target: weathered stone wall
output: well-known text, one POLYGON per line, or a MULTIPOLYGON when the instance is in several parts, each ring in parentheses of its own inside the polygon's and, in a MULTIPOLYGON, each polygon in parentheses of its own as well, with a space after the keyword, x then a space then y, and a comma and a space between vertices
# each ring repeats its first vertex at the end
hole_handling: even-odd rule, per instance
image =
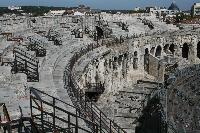
POLYGON ((155 77, 157 81, 161 82, 165 81, 164 80, 165 67, 163 63, 162 65, 162 62, 158 61, 160 60, 158 59, 155 57, 153 57, 150 53, 149 56, 149 74, 155 77))
POLYGON ((88 70, 87 68, 82 79, 85 83, 88 82, 92 83, 96 83, 100 82, 105 84, 108 91, 118 90, 125 85, 131 86, 139 79, 144 78, 144 74, 146 73, 144 68, 145 64, 145 54, 149 54, 149 59, 148 69, 147 73, 154 77, 155 77, 156 81, 160 82, 164 81, 165 66, 163 62, 168 56, 172 60, 178 58, 182 58, 182 48, 184 43, 188 44, 189 49, 188 52, 188 56, 187 60, 193 65, 196 61, 196 46, 198 41, 196 36, 186 35, 184 36, 175 36, 157 37, 149 38, 148 36, 134 39, 130 39, 124 43, 120 44, 115 44, 111 41, 106 41, 103 43, 107 43, 107 47, 109 47, 113 50, 111 54, 97 59, 88 65, 88 70), (173 49, 171 48, 173 44, 173 49), (157 50, 160 48, 160 51, 157 50))
POLYGON ((169 87, 168 96, 168 113, 169 119, 170 121, 175 123, 174 126, 176 129, 183 130, 183 126, 187 132, 197 130, 199 133, 200 127, 199 120, 200 116, 199 112, 200 110, 200 103, 199 105, 200 96, 199 98, 200 92, 200 77, 199 79, 200 71, 200 66, 199 64, 197 65, 193 65, 189 67, 179 70, 177 70, 175 74, 176 78, 175 82, 169 87))

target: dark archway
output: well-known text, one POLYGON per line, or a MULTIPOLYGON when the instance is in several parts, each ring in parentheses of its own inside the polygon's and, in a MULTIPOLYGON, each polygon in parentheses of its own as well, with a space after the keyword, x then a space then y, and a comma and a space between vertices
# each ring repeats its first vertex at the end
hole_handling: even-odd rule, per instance
POLYGON ((135 51, 134 53, 134 57, 135 55, 137 58, 138 53, 137 55, 137 51, 135 51))
POLYGON ((147 47, 145 50, 145 55, 149 54, 149 51, 147 47))
POLYGON ((144 60, 144 70, 149 73, 149 52, 148 48, 145 49, 144 60))
POLYGON ((197 56, 200 60, 200 41, 197 45, 197 56))
POLYGON ((163 49, 164 49, 164 52, 167 53, 169 48, 169 44, 166 44, 163 49))
POLYGON ((102 28, 101 28, 98 26, 96 26, 97 34, 98 39, 103 38, 104 33, 102 28))
POLYGON ((162 56, 161 55, 162 49, 160 45, 156 48, 155 58, 156 57, 162 56))
POLYGON ((171 44, 169 48, 169 50, 170 50, 173 55, 175 51, 175 45, 173 44, 171 44))
POLYGON ((135 133, 166 133, 167 131, 167 125, 165 121, 162 117, 164 110, 161 103, 160 99, 157 97, 155 96, 147 102, 147 104, 142 111, 142 115, 138 118, 138 123, 140 123, 136 126, 135 133))
POLYGON ((182 49, 182 57, 188 59, 189 47, 187 43, 184 43, 182 49))
POLYGON ((150 52, 153 56, 154 54, 155 47, 152 47, 150 51, 150 52))
POLYGON ((133 68, 136 69, 138 68, 138 57, 137 59, 138 54, 136 50, 134 53, 133 64, 133 68))

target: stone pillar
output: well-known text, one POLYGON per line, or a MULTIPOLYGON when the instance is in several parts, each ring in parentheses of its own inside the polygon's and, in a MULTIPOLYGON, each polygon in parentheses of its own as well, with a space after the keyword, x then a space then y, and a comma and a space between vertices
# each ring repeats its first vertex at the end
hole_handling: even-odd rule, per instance
POLYGON ((149 72, 149 54, 145 54, 144 57, 144 69, 148 74, 149 72))
POLYGON ((198 45, 197 37, 196 36, 192 36, 191 43, 189 46, 189 50, 188 59, 189 60, 191 64, 195 64, 196 63, 197 55, 197 43, 198 45))
POLYGON ((133 59, 133 68, 136 69, 138 68, 138 58, 136 57, 134 58, 133 59))
POLYGON ((118 64, 117 59, 118 61, 117 57, 112 58, 114 59, 113 62, 113 70, 119 69, 118 68, 118 64))

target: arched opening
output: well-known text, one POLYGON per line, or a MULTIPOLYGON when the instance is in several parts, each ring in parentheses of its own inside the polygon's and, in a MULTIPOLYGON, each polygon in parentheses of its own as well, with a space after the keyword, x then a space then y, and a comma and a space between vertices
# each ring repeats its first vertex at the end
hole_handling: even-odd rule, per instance
POLYGON ((149 52, 148 48, 145 49, 144 60, 144 70, 147 72, 149 72, 149 52))
POLYGON ((99 82, 97 83, 88 83, 86 84, 87 88, 85 91, 85 95, 92 101, 97 102, 102 93, 105 91, 104 83, 99 82))
POLYGON ((120 66, 123 60, 123 55, 119 55, 118 62, 118 63, 120 66))
POLYGON ((154 54, 155 47, 152 47, 150 51, 150 52, 153 56, 154 54))
POLYGON ((117 61, 117 57, 114 57, 114 61, 117 61))
POLYGON ((184 43, 184 44, 182 48, 182 57, 188 59, 189 47, 187 43, 184 43))
POLYGON ((197 57, 200 58, 200 41, 197 45, 197 57))
POLYGON ((136 126, 135 133, 163 133, 167 132, 165 126, 162 125, 166 125, 164 121, 162 119, 162 113, 164 113, 164 111, 162 107, 161 100, 157 97, 154 96, 152 99, 148 100, 147 104, 144 108, 142 112, 144 113, 137 119, 140 124, 139 124, 136 126))
POLYGON ((134 54, 134 56, 137 56, 137 51, 135 51, 134 54))
POLYGON ((133 68, 136 69, 138 68, 138 60, 137 56, 138 54, 136 50, 134 53, 133 64, 133 68))
POLYGON ((149 51, 147 47, 145 50, 145 55, 149 54, 149 51))
POLYGON ((96 25, 97 35, 98 39, 103 38, 103 34, 104 36, 103 32, 102 28, 101 28, 97 26, 96 25))
POLYGON ((173 55, 175 51, 175 45, 173 44, 171 44, 169 48, 169 50, 170 50, 173 55))
POLYGON ((124 58, 127 58, 127 53, 125 53, 124 56, 124 58))
POLYGON ((161 53, 162 49, 160 45, 156 48, 155 58, 156 57, 160 57, 161 55, 161 53))
POLYGON ((164 49, 164 51, 166 54, 169 48, 169 44, 166 44, 163 49, 164 49))
POLYGON ((116 70, 117 68, 117 57, 114 57, 113 66, 113 70, 116 70))

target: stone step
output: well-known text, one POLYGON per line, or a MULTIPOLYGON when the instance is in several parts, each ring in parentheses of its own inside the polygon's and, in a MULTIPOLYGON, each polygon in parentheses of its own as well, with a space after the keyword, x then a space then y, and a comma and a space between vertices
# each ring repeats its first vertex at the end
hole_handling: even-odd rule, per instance
MULTIPOLYGON (((135 130, 136 126, 136 124, 129 124, 123 123, 119 123, 120 124, 118 125, 124 129, 130 129, 135 130)), ((132 133, 132 132, 131 131, 131 133, 132 133)))
POLYGON ((135 88, 124 91, 119 91, 119 94, 117 95, 127 94, 125 95, 129 94, 127 95, 134 95, 132 94, 139 95, 147 95, 151 93, 153 91, 151 90, 146 88, 140 87, 133 87, 135 88))
POLYGON ((136 95, 128 96, 124 95, 126 96, 123 95, 121 96, 117 96, 117 101, 122 102, 120 103, 124 102, 131 103, 136 102, 140 103, 140 102, 145 100, 146 98, 145 97, 136 95))
POLYGON ((117 107, 122 108, 127 108, 131 109, 135 108, 133 109, 137 108, 138 109, 142 107, 143 106, 139 105, 132 106, 124 104, 121 104, 117 107))
POLYGON ((135 133, 135 129, 123 129, 128 133, 135 133))
POLYGON ((140 113, 127 113, 119 112, 116 114, 115 115, 116 118, 119 118, 123 117, 125 119, 137 119, 140 115, 140 113))

